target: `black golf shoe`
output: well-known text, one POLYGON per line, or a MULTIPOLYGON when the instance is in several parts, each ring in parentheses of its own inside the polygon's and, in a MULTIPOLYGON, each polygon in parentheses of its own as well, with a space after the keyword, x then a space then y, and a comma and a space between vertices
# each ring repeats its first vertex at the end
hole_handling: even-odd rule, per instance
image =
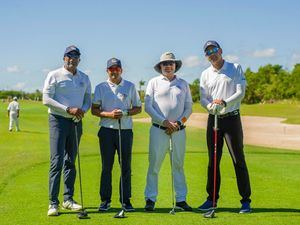
POLYGON ((149 199, 147 199, 146 202, 145 209, 144 207, 145 211, 154 211, 155 203, 155 202, 149 199))
POLYGON ((192 208, 185 202, 187 201, 182 201, 180 202, 176 202, 176 209, 178 209, 184 211, 192 211, 192 208))
POLYGON ((106 200, 102 202, 101 201, 100 207, 99 205, 98 211, 108 211, 110 209, 110 205, 111 201, 110 200, 106 200))
POLYGON ((125 212, 134 212, 135 210, 130 201, 131 200, 128 200, 124 202, 122 208, 123 208, 125 212))

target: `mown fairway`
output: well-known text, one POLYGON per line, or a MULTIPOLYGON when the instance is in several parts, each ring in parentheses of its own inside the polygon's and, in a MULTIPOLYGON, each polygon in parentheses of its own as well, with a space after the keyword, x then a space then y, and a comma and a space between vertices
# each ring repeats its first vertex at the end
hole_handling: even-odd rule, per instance
MULTIPOLYGON (((0 224, 6 225, 11 224, 29 225, 34 224, 149 224, 241 224, 300 224, 300 176, 300 151, 294 151, 248 146, 245 149, 252 187, 252 201, 253 213, 248 215, 237 215, 240 206, 238 193, 232 164, 227 149, 224 149, 222 164, 222 176, 221 197, 218 204, 217 216, 214 220, 204 219, 198 211, 178 213, 174 216, 168 214, 171 207, 170 164, 167 156, 160 174, 158 202, 154 213, 147 213, 143 212, 144 202, 143 194, 148 163, 147 157, 149 124, 135 123, 134 128, 134 143, 132 169, 132 187, 133 195, 132 202, 137 211, 133 213, 127 213, 128 219, 118 220, 111 217, 119 210, 118 193, 119 168, 116 162, 113 172, 113 188, 112 211, 105 213, 98 213, 97 208, 99 204, 99 193, 100 160, 97 135, 98 128, 97 123, 98 119, 88 114, 84 122, 84 134, 80 145, 83 181, 84 200, 89 213, 90 219, 81 221, 77 219, 76 214, 61 210, 62 214, 54 219, 46 216, 48 204, 48 183, 49 147, 47 110, 41 103, 20 101, 22 106, 20 126, 22 132, 7 132, 8 120, 6 111, 7 103, 0 103, 0 224)), ((196 209, 206 198, 205 190, 207 158, 204 129, 187 128, 187 151, 185 163, 185 169, 188 187, 188 202, 196 209)), ((75 199, 79 201, 78 183, 76 183, 76 192, 75 199)), ((59 199, 62 200, 62 191, 59 199)))

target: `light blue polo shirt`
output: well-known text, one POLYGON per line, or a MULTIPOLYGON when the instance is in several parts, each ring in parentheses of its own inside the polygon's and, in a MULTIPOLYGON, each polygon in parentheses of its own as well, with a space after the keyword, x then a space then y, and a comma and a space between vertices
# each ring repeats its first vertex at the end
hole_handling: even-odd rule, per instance
MULTIPOLYGON (((122 79, 119 84, 114 84, 108 80, 99 84, 95 88, 94 97, 92 102, 96 105, 99 105, 101 110, 110 112, 115 109, 126 110, 130 109, 133 107, 141 107, 141 101, 134 84, 126 80, 122 79)), ((101 117, 99 125, 103 127, 115 129, 119 129, 118 119, 105 118, 101 117)), ((121 120, 121 129, 132 129, 133 124, 131 116, 123 116, 121 120)))

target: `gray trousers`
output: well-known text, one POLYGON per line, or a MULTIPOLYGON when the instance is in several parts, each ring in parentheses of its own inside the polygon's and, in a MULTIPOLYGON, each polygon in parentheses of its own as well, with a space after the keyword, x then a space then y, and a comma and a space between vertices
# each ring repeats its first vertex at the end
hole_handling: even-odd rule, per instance
MULTIPOLYGON (((74 186, 76 175, 76 169, 75 164, 77 152, 75 133, 75 124, 72 119, 62 117, 57 115, 49 114, 50 143, 50 159, 49 182, 49 198, 50 204, 59 204, 58 198, 60 186, 61 173, 63 170, 64 186, 64 201, 73 199, 74 190, 74 186)), ((82 122, 80 121, 77 125, 78 143, 82 134, 82 122)))
MULTIPOLYGON (((114 158, 116 150, 117 150, 119 162, 120 162, 119 139, 118 130, 109 128, 101 127, 98 133, 100 148, 102 164, 101 180, 100 185, 100 193, 101 201, 111 200, 112 190, 112 170, 114 162, 114 158)), ((131 197, 131 165, 132 151, 133 133, 131 129, 126 129, 121 130, 121 134, 122 160, 122 169, 123 191, 123 195, 125 204, 131 197)), ((121 203, 121 189, 119 184, 120 201, 121 203)))

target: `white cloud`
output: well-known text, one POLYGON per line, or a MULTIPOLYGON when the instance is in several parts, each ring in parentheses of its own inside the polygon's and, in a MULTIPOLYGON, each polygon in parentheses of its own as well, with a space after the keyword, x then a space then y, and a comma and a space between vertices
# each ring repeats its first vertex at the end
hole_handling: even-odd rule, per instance
POLYGON ((26 84, 25 82, 20 82, 12 86, 12 89, 15 90, 23 90, 25 88, 26 84))
POLYGON ((234 63, 239 61, 239 57, 235 55, 225 55, 224 58, 226 61, 233 62, 234 63))
POLYGON ((294 64, 299 63, 300 63, 300 54, 294 53, 292 56, 292 62, 294 62, 294 64))
POLYGON ((276 50, 273 48, 269 48, 267 49, 257 50, 252 53, 251 55, 256 58, 266 58, 275 56, 275 54, 276 50))
POLYGON ((6 68, 6 71, 10 73, 15 73, 20 72, 20 70, 19 66, 15 65, 11 66, 10 66, 6 68))
POLYGON ((83 71, 85 74, 89 75, 93 72, 91 70, 87 69, 83 71))
POLYGON ((46 74, 50 72, 50 71, 51 70, 46 68, 41 71, 46 74))
POLYGON ((186 58, 183 61, 184 66, 186 67, 193 68, 191 67, 196 67, 200 65, 201 65, 201 61, 199 57, 197 56, 190 56, 186 58))

